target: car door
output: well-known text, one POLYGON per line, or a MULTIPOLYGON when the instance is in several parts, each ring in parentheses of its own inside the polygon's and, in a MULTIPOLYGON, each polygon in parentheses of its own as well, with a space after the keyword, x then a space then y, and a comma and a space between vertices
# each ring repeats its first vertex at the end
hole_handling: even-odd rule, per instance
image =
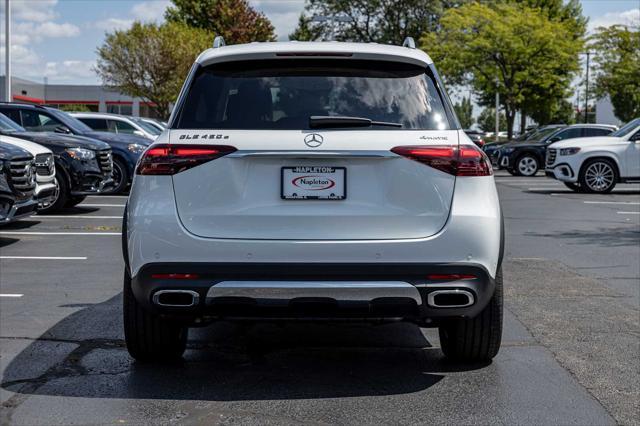
POLYGON ((626 151, 626 163, 627 169, 626 178, 640 178, 640 130, 638 130, 628 139, 628 145, 626 151))

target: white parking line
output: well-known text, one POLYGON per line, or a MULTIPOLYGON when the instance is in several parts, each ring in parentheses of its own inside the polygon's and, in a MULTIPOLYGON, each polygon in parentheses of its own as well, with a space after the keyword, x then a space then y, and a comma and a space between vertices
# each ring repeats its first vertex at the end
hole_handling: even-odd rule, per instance
POLYGON ((11 293, 4 294, 0 293, 0 297, 14 298, 18 298, 23 297, 23 294, 9 294, 11 293))
POLYGON ((94 235, 115 236, 119 236, 123 235, 119 232, 118 233, 112 232, 32 232, 10 231, 0 231, 0 235, 24 235, 22 236, 37 235, 43 236, 50 235, 63 236, 94 235))
POLYGON ((99 198, 104 199, 117 198, 121 198, 126 199, 129 197, 125 195, 110 195, 104 194, 102 195, 89 195, 86 197, 99 198))
POLYGON ((640 215, 640 212, 624 211, 618 211, 617 214, 621 214, 634 215, 640 215))
POLYGON ((611 204, 630 205, 640 205, 640 202, 625 202, 607 201, 583 201, 583 203, 588 204, 611 204))
POLYGON ((53 219, 62 218, 66 219, 71 218, 76 219, 117 219, 121 220, 123 216, 108 216, 78 215, 32 215, 31 217, 35 219, 53 219))
POLYGON ((17 259, 40 260, 87 260, 87 257, 58 257, 36 256, 0 256, 0 259, 17 259))
POLYGON ((125 204, 88 204, 82 203, 77 206, 79 207, 125 207, 125 204))

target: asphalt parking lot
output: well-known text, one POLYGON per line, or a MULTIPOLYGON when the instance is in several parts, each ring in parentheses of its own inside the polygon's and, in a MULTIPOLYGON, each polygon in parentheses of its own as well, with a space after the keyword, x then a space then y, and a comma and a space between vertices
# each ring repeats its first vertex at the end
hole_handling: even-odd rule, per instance
POLYGON ((620 185, 609 195, 576 194, 557 182, 540 176, 529 179, 496 173, 506 222, 507 244, 504 266, 506 315, 502 349, 492 364, 464 366, 444 362, 436 332, 407 324, 366 325, 358 324, 276 324, 242 325, 223 323, 192 331, 184 363, 167 366, 138 365, 129 358, 124 346, 121 322, 121 291, 123 264, 120 252, 121 217, 127 197, 90 197, 78 207, 55 216, 37 216, 0 229, 0 398, 2 402, 0 424, 170 424, 230 423, 239 424, 308 423, 372 424, 376 423, 639 424, 640 404, 640 185, 620 185))

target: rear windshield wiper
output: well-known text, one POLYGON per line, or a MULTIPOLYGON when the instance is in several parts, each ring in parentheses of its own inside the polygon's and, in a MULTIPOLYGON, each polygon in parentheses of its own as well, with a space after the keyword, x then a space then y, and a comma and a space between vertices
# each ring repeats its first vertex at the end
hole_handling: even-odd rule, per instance
POLYGON ((400 123, 376 121, 362 117, 336 116, 311 116, 309 119, 309 124, 310 128, 339 128, 360 127, 381 126, 402 128, 402 124, 400 123))

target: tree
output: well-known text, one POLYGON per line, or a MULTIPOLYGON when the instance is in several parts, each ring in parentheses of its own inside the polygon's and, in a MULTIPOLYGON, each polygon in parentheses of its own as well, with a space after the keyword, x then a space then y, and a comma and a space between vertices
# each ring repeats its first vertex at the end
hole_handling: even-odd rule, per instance
POLYGON ((640 116, 640 30, 620 25, 615 25, 607 28, 600 27, 592 37, 589 46, 596 53, 594 58, 596 75, 595 90, 598 97, 609 95, 617 118, 623 121, 627 121, 640 116))
POLYGON ((175 101, 190 67, 198 54, 210 46, 213 39, 212 34, 207 31, 177 23, 156 24, 135 22, 130 29, 107 34, 104 44, 97 49, 98 57, 96 71, 105 85, 134 97, 140 97, 152 104, 151 108, 162 118, 168 117, 170 104, 175 101))
POLYGON ((458 118, 463 129, 468 129, 474 124, 473 113, 473 109, 470 97, 468 98, 463 98, 461 102, 454 104, 454 109, 458 118))
MULTIPOLYGON (((495 108, 484 108, 478 118, 478 124, 481 129, 486 132, 495 132, 495 108)), ((506 117, 504 113, 500 111, 499 131, 507 131, 507 126, 506 117)))
POLYGON ((200 28, 224 37, 227 44, 247 43, 257 41, 276 41, 273 25, 263 13, 257 11, 251 7, 247 0, 172 0, 174 6, 166 9, 165 17, 168 22, 182 23, 192 27, 200 28))
POLYGON ((87 105, 83 104, 66 104, 58 106, 60 107, 58 108, 63 111, 74 112, 91 112, 91 111, 87 105))
POLYGON ((548 93, 550 89, 557 90, 570 85, 572 77, 579 69, 578 55, 583 45, 582 39, 574 37, 573 28, 558 20, 551 20, 539 9, 532 8, 523 3, 472 3, 447 10, 440 20, 439 32, 426 34, 421 40, 422 45, 433 58, 449 84, 469 84, 477 93, 482 105, 489 105, 498 89, 506 114, 507 130, 511 139, 515 112, 526 106, 527 96, 536 93, 548 93))
MULTIPOLYGON (((438 19, 445 7, 451 2, 440 0, 308 0, 297 27, 288 37, 293 40, 311 40, 334 39, 339 41, 372 42, 401 44, 407 36, 418 37, 425 32, 434 29, 438 19), (329 20, 322 22, 311 22, 311 16, 336 17, 341 17, 340 23, 329 20)), ((459 0, 453 3, 462 3, 468 0, 459 0)))

